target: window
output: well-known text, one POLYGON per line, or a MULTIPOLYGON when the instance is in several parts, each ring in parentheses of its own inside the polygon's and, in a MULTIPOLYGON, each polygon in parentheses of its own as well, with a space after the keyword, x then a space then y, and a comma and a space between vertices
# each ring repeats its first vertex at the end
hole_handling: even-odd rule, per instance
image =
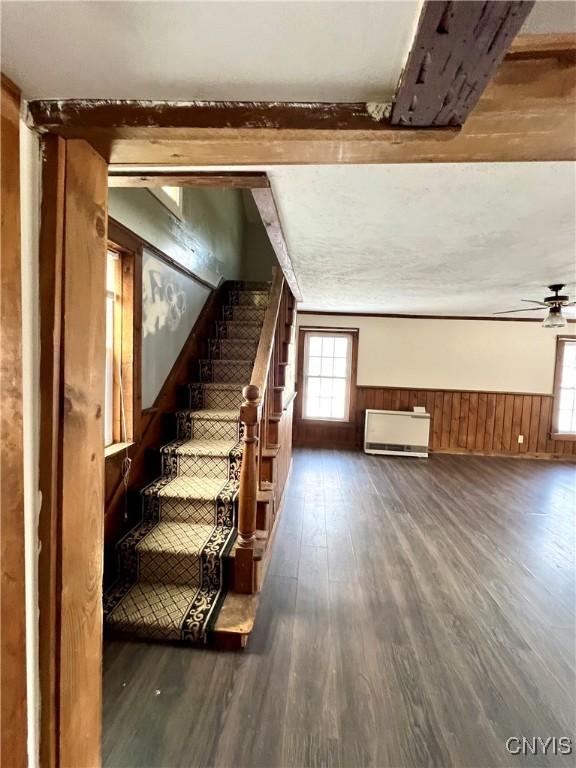
POLYGON ((155 188, 150 188, 149 191, 176 216, 181 219, 183 218, 183 188, 175 186, 163 186, 155 188))
POLYGON ((303 419, 313 419, 337 421, 348 421, 349 417, 353 342, 353 337, 351 333, 333 331, 306 331, 304 339, 303 362, 303 394, 302 415, 303 419))
POLYGON ((119 300, 117 271, 120 259, 118 254, 108 250, 107 256, 106 277, 106 348, 105 371, 105 416, 104 420, 105 446, 107 447, 114 442, 114 416, 115 384, 114 380, 115 356, 115 317, 117 305, 119 300))
POLYGON ((557 341, 556 367, 555 374, 554 397, 553 437, 576 437, 576 336, 558 336, 557 341))
POLYGON ((133 255, 122 251, 110 244, 107 254, 106 271, 105 326, 106 340, 104 418, 104 436, 106 448, 118 444, 123 444, 132 440, 134 431, 133 416, 133 362, 134 340, 133 293, 133 255))

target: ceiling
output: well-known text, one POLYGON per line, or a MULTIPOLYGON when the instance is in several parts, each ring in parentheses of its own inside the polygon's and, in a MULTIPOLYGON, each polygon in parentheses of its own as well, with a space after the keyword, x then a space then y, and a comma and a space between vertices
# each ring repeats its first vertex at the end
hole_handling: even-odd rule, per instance
POLYGON ((376 101, 390 99, 394 91, 415 30, 422 0, 393 2, 97 2, 77 0, 73 2, 2 2, 2 69, 21 88, 27 98, 94 98, 167 100, 376 101))
MULTIPOLYGON (((307 309, 416 314, 486 316, 495 311, 521 306, 521 297, 541 299, 549 282, 575 282, 575 165, 568 163, 333 166, 288 166, 268 168, 292 259, 307 309)), ((0 6, 2 17, 2 70, 22 88, 26 98, 81 98, 356 101, 389 99, 394 91, 415 30, 422 0, 395 2, 85 2, 4 2, 0 6)), ((576 31, 575 3, 538 1, 523 31, 536 33, 576 31)))
POLYGON ((480 316, 521 306, 520 298, 542 299, 549 283, 576 281, 576 164, 566 162, 536 163, 440 164, 275 167, 269 170, 292 260, 303 295, 302 309, 418 314, 480 316))
POLYGON ((576 3, 572 0, 539 0, 535 5, 524 25, 522 31, 523 33, 536 34, 567 32, 576 32, 576 3))
MULTIPOLYGON (((384 101, 392 98, 415 31, 423 0, 402 0, 297 2, 293 0, 217 2, 154 2, 76 0, 72 1, 17 2, 4 0, 0 6, 2 21, 2 70, 21 88, 26 98, 92 98, 161 100, 384 101)), ((570 0, 539 0, 522 30, 536 33, 576 31, 576 5, 570 0)))
MULTIPOLYGON (((532 162, 528 163, 485 163, 283 166, 158 167, 146 169, 123 165, 124 171, 265 171, 269 176, 294 270, 303 296, 299 310, 309 310, 392 314, 487 317, 498 311, 526 307, 521 298, 541 300, 551 283, 566 283, 568 293, 576 300, 576 162, 532 162)), ((524 311, 510 318, 543 317, 539 312, 524 311)), ((566 314, 576 318, 574 307, 566 314)))

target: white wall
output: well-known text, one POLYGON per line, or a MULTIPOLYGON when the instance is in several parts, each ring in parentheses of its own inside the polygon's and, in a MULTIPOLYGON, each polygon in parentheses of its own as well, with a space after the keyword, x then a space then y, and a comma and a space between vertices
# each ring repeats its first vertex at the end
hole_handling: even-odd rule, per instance
POLYGON ((39 552, 38 521, 40 507, 39 474, 39 317, 38 268, 39 228, 41 189, 41 169, 38 138, 21 120, 20 129, 21 209, 22 345, 24 483, 25 586, 26 612, 26 646, 29 767, 33 768, 39 764, 39 716, 40 708, 38 634, 38 556, 39 552))
POLYGON ((328 316, 303 313, 298 315, 298 326, 346 327, 359 329, 358 369, 358 385, 435 389, 472 390, 551 394, 553 389, 555 354, 555 336, 559 333, 576 334, 576 326, 572 324, 558 331, 542 328, 540 323, 532 322, 395 318, 351 316, 328 316))

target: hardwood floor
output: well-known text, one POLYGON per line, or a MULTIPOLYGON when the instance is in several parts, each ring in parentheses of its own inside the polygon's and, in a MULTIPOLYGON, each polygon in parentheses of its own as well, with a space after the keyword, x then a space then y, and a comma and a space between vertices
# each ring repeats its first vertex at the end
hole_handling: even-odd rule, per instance
POLYGON ((511 756, 504 747, 508 737, 575 737, 575 576, 574 527, 576 466, 557 462, 441 455, 422 460, 370 457, 357 452, 297 450, 254 632, 244 653, 226 653, 121 642, 108 643, 105 655, 104 762, 109 768, 184 767, 300 768, 304 766, 400 768, 410 766, 481 768, 520 765, 572 765, 574 756, 511 756))

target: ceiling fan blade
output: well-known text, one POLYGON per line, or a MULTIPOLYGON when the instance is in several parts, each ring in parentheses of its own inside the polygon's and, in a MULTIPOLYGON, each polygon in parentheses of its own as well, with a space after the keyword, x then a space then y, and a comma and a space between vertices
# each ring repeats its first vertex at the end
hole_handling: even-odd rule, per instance
POLYGON ((498 314, 503 314, 520 312, 529 311, 543 311, 541 310, 545 308, 547 309, 549 307, 545 306, 542 308, 536 307, 516 309, 504 311, 497 312, 491 313, 495 315, 498 314))
POLYGON ((540 306, 545 307, 549 306, 544 302, 538 301, 533 300, 521 299, 522 302, 525 302, 539 305, 540 306))
POLYGON ((571 301, 573 302, 569 302, 562 305, 562 307, 567 307, 576 306, 576 301, 571 301))

